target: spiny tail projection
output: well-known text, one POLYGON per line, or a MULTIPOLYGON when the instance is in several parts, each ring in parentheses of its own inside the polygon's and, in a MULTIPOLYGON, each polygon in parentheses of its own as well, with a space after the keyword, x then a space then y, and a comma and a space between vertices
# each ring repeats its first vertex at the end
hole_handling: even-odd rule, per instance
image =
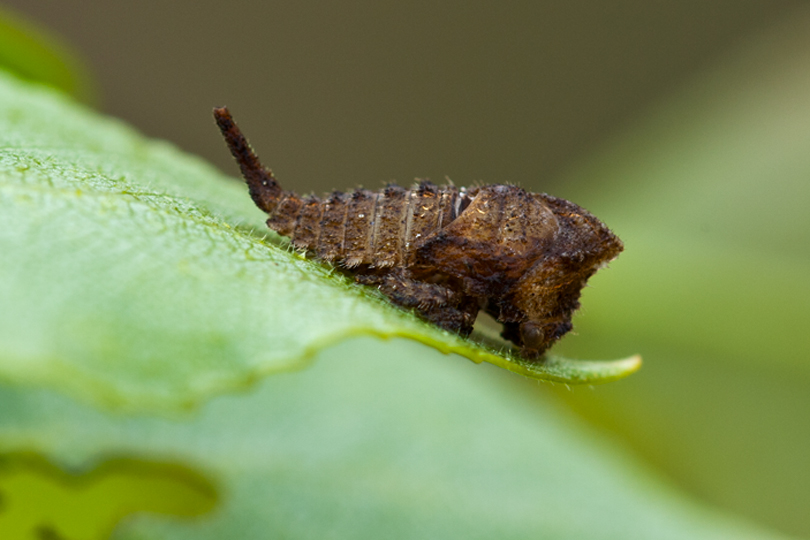
POLYGON ((296 247, 314 252, 318 257, 333 262, 338 262, 348 268, 363 266, 381 269, 410 263, 416 243, 453 221, 469 201, 465 191, 449 186, 440 188, 425 180, 413 190, 392 185, 375 192, 361 188, 351 193, 334 192, 323 199, 313 196, 302 198, 293 192, 283 191, 270 170, 264 168, 225 107, 213 110, 215 119, 249 187, 251 196, 257 206, 269 214, 268 226, 283 236, 289 236, 296 247))
POLYGON ((232 154, 241 169, 242 174, 248 185, 250 194, 256 205, 265 212, 270 213, 276 208, 282 195, 282 190, 270 170, 263 167, 257 157, 248 144, 246 139, 234 122, 227 108, 214 108, 214 116, 217 124, 221 131, 232 154))

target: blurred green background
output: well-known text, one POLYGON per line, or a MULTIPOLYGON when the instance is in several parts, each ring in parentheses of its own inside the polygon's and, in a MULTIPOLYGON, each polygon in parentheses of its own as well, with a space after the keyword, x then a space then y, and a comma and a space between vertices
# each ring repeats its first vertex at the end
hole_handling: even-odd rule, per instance
POLYGON ((554 388, 513 377, 503 388, 546 398, 550 393, 697 499, 787 533, 810 538, 810 304, 810 10, 800 1, 626 2, 419 3, 179 2, 5 2, 60 35, 84 57, 98 81, 99 108, 237 174, 210 120, 210 107, 227 103, 260 154, 289 188, 315 192, 417 177, 452 178, 456 184, 512 182, 574 200, 605 220, 626 242, 626 252, 587 289, 574 336, 567 337, 557 352, 594 359, 642 353, 646 366, 631 379, 595 388, 554 388))
POLYGON ((441 180, 447 175, 461 183, 512 181, 537 189, 558 190, 560 174, 646 110, 751 37, 789 16, 803 1, 741 0, 644 2, 639 0, 551 2, 406 2, 290 2, 146 1, 134 2, 20 0, 3 2, 62 35, 89 63, 99 82, 102 109, 132 123, 146 134, 171 141, 235 174, 232 162, 211 125, 208 109, 227 103, 262 156, 283 180, 302 190, 324 191, 361 184, 376 186, 393 178, 405 183, 419 175, 441 180))

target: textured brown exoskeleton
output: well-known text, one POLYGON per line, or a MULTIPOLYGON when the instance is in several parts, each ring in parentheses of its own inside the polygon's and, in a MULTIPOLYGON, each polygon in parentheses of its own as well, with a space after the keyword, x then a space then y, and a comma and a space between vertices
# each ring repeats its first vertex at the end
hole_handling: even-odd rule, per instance
POLYGON ((302 197, 281 188, 270 170, 263 168, 226 108, 214 109, 215 119, 248 185, 250 194, 257 206, 270 215, 267 226, 290 239, 295 247, 351 271, 359 282, 376 286, 397 305, 414 310, 431 323, 466 336, 470 333, 479 310, 483 309, 504 325, 503 337, 522 347, 523 357, 535 358, 572 328, 571 316, 579 306, 579 294, 589 277, 623 250, 622 243, 600 220, 571 202, 544 194, 530 193, 514 185, 489 185, 467 189, 450 186, 438 187, 426 180, 409 189, 391 185, 377 192, 359 188, 351 193, 334 192, 322 199, 314 196, 302 197))

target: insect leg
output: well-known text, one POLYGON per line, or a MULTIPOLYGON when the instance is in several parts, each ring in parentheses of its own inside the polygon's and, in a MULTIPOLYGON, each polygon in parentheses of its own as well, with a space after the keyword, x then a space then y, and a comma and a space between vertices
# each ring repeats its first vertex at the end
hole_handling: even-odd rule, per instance
POLYGON ((237 162, 244 178, 249 188, 250 195, 257 206, 265 212, 270 213, 277 207, 282 196, 282 190, 271 171, 263 167, 255 153, 251 149, 246 139, 234 121, 227 107, 213 109, 213 113, 217 124, 233 156, 237 162))
POLYGON ((410 278, 400 273, 392 273, 385 277, 380 286, 380 290, 390 298, 392 302, 404 308, 416 310, 419 315, 428 321, 444 329, 466 336, 471 332, 476 317, 480 307, 477 299, 468 296, 439 284, 432 284, 410 278))
POLYGON ((457 306, 441 306, 433 308, 425 312, 420 313, 425 319, 441 328, 458 333, 462 336, 467 337, 472 331, 475 320, 480 307, 477 299, 473 297, 465 296, 457 306))

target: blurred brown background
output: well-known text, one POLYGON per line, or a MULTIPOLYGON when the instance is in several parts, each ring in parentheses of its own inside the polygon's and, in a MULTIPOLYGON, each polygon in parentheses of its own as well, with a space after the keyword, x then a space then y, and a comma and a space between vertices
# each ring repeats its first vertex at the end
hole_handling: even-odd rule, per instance
POLYGON ((59 33, 88 61, 99 82, 102 109, 135 125, 148 135, 167 139, 237 175, 209 117, 212 106, 228 104, 262 157, 288 187, 319 192, 362 184, 374 187, 394 178, 405 184, 417 176, 442 180, 446 174, 458 183, 511 181, 539 190, 552 190, 555 175, 650 105, 711 64, 742 39, 766 28, 803 2, 792 0, 738 0, 645 2, 641 0, 496 3, 476 1, 385 3, 365 1, 333 3, 322 2, 106 1, 9 0, 4 3, 59 33))

